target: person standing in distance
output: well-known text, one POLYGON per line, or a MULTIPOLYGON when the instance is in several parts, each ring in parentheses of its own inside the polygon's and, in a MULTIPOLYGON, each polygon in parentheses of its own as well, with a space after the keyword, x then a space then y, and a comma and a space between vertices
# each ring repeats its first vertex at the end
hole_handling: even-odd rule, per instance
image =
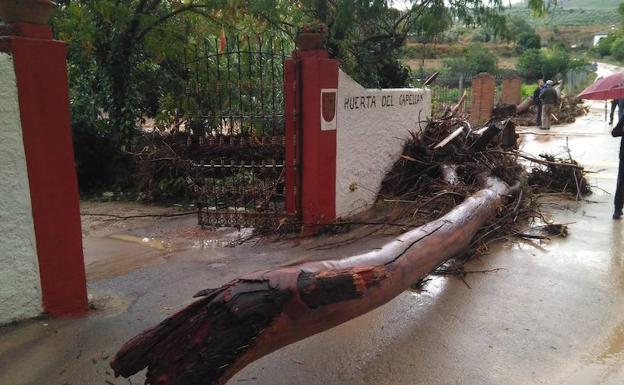
POLYGON ((543 79, 538 79, 537 84, 537 86, 533 93, 533 100, 536 106, 537 113, 536 116, 536 127, 541 128, 541 123, 542 123, 541 119, 542 115, 542 103, 540 97, 541 92, 544 86, 544 82, 543 79))
POLYGON ((553 88, 554 83, 552 80, 548 80, 541 93, 540 97, 542 104, 542 125, 541 129, 548 130, 550 129, 550 122, 552 113, 554 110, 555 106, 558 102, 559 97, 556 90, 553 88))

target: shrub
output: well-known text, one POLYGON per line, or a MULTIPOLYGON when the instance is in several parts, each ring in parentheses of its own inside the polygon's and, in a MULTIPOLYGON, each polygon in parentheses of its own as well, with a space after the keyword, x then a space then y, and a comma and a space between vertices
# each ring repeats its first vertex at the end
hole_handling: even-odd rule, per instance
POLYGON ((599 40, 597 47, 598 54, 602 57, 607 56, 611 54, 611 48, 613 43, 615 39, 615 37, 611 35, 608 36, 603 38, 599 40))
POLYGON ((544 57, 542 53, 539 49, 528 49, 522 54, 518 60, 516 67, 521 74, 527 78, 532 79, 536 79, 542 77, 542 70, 544 63, 544 57))
POLYGON ((523 52, 528 49, 537 49, 541 48, 541 40, 540 36, 533 32, 526 32, 519 35, 516 41, 519 52, 523 52))
POLYGON ((572 59, 565 49, 559 47, 551 50, 544 50, 530 49, 524 52, 518 61, 516 68, 525 77, 533 80, 539 78, 550 79, 554 79, 558 76, 563 76, 570 70, 578 69, 586 66, 590 63, 582 59, 572 59))
POLYGON ((470 73, 474 74, 482 72, 487 72, 493 74, 497 72, 497 58, 487 48, 480 44, 469 44, 463 57, 456 58, 452 58, 444 60, 444 65, 448 72, 455 73, 470 73))
POLYGON ((572 69, 572 61, 569 55, 565 49, 558 48, 554 49, 545 51, 543 63, 542 68, 542 74, 545 79, 553 79, 559 75, 563 75, 570 69, 572 69))
POLYGON ((624 59, 624 38, 619 38, 615 40, 611 46, 611 54, 613 58, 619 61, 623 61, 624 59))
POLYGON ((493 39, 490 33, 482 28, 477 28, 479 29, 474 30, 473 35, 472 33, 471 40, 474 42, 489 42, 493 39))

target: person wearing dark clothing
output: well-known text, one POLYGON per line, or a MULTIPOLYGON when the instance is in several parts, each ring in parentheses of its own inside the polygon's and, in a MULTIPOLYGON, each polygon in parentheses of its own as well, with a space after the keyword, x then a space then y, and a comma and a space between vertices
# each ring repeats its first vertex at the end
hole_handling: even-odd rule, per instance
POLYGON ((550 124, 551 116, 558 102, 559 97, 557 92, 554 87, 554 83, 552 80, 548 80, 540 95, 540 99, 542 103, 542 120, 541 118, 542 125, 541 129, 548 130, 550 129, 550 124))
POLYGON ((611 133, 613 137, 621 137, 620 145, 619 158, 619 164, 617 182, 616 190, 614 198, 614 204, 615 208, 613 216, 613 219, 621 219, 623 215, 624 199, 624 128, 624 119, 620 119, 617 124, 613 129, 611 133))
POLYGON ((614 99, 611 101, 611 105, 610 116, 609 125, 613 124, 614 113, 617 107, 618 109, 618 121, 624 117, 624 99, 614 99))
POLYGON ((533 100, 536 106, 537 111, 536 120, 536 126, 541 129, 542 120, 541 122, 542 112, 542 103, 540 97, 541 92, 544 85, 543 79, 538 79, 537 86, 534 92, 533 93, 533 100))

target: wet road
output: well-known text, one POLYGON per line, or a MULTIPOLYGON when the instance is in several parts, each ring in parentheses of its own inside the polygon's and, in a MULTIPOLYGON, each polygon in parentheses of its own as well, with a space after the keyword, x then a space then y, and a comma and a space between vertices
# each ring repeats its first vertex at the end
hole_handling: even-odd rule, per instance
MULTIPOLYGON (((426 285, 424 292, 405 292, 386 305, 334 329, 285 348, 250 365, 231 380, 229 384, 323 384, 509 384, 616 385, 624 382, 624 224, 610 220, 617 163, 618 141, 611 138, 600 109, 570 125, 555 127, 548 133, 527 129, 520 132, 526 152, 561 152, 567 143, 575 157, 594 171, 592 182, 598 186, 588 203, 561 201, 549 212, 556 222, 569 223, 570 237, 540 244, 508 243, 497 245, 490 254, 470 263, 466 270, 495 270, 489 273, 470 274, 464 279, 436 277, 426 285)), ((90 294, 97 309, 89 318, 73 320, 36 320, 0 329, 0 385, 77 385, 128 384, 127 380, 115 379, 106 364, 123 341, 187 304, 196 290, 219 285, 242 273, 281 264, 299 258, 346 255, 375 246, 380 240, 368 240, 339 250, 313 251, 308 243, 258 245, 248 244, 231 249, 222 246, 238 234, 224 231, 198 234, 176 233, 177 229, 189 229, 195 218, 182 218, 164 222, 149 231, 139 229, 110 236, 90 236, 85 239, 90 294)), ((143 381, 140 374, 131 380, 134 385, 143 381)))

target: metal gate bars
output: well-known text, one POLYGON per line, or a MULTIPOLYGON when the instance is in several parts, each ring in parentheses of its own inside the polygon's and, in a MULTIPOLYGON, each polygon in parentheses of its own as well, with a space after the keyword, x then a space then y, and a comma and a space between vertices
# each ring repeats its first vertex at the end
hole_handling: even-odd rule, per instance
POLYGON ((285 50, 291 48, 282 40, 261 37, 226 40, 222 37, 215 40, 214 45, 207 41, 185 57, 185 91, 178 109, 188 117, 185 129, 189 134, 187 145, 198 150, 189 152, 192 159, 189 176, 198 210, 200 226, 273 228, 296 221, 296 210, 286 210, 287 195, 295 195, 294 177, 287 184, 285 176, 296 172, 296 164, 286 165, 285 144, 294 142, 294 132, 285 133, 285 120, 294 118, 284 112, 285 92, 295 92, 291 84, 284 84, 284 70, 285 50))

